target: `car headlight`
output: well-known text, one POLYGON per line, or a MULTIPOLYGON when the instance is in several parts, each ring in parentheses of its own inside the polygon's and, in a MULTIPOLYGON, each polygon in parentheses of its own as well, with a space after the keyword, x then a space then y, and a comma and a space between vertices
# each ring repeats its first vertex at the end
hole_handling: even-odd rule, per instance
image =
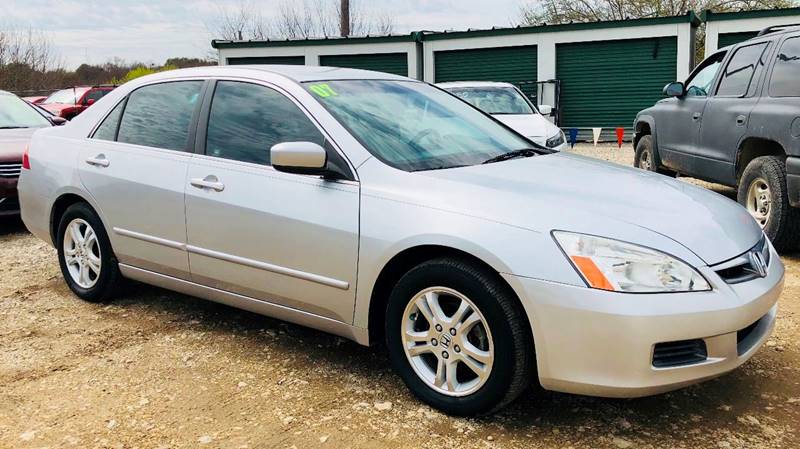
POLYGON ((559 146, 563 144, 566 140, 565 133, 560 129, 557 134, 547 139, 546 144, 547 148, 554 148, 559 146))
POLYGON ((705 278, 697 271, 685 263, 667 254, 648 248, 615 240, 588 235, 554 230, 553 236, 576 270, 591 288, 620 292, 639 293, 709 291, 710 287, 705 278))

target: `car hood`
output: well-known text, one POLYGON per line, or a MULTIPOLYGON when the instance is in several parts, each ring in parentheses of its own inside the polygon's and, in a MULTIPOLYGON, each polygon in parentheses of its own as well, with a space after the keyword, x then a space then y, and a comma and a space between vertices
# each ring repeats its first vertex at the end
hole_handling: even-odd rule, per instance
POLYGON ((435 201, 441 207, 545 233, 555 229, 587 233, 601 233, 605 236, 624 239, 625 235, 609 235, 609 231, 638 226, 666 237, 682 245, 708 264, 713 265, 741 254, 753 247, 761 237, 762 231, 745 209, 726 197, 688 183, 657 174, 568 153, 561 153, 511 160, 498 163, 418 173, 435 181, 433 186, 423 182, 419 187, 427 190, 423 202, 435 201))
POLYGON ((539 114, 525 114, 521 115, 509 114, 495 114, 493 117, 522 135, 531 138, 539 138, 545 140, 559 133, 559 128, 550 122, 543 116, 539 114))
POLYGON ((21 128, 17 129, 0 129, 0 161, 18 161, 22 159, 22 155, 34 132, 41 128, 21 128))

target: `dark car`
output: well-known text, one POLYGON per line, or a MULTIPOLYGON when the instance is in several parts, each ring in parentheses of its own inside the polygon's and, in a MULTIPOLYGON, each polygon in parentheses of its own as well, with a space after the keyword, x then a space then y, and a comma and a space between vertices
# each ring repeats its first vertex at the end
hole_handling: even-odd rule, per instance
POLYGON ((17 197, 17 182, 23 163, 23 155, 32 135, 37 129, 65 123, 64 119, 47 115, 48 113, 10 93, 0 90, 0 217, 19 213, 19 203, 17 197))
POLYGON ((114 86, 85 86, 68 88, 57 91, 52 94, 38 104, 52 113, 65 119, 69 120, 78 115, 101 98, 114 89, 114 86))
POLYGON ((800 25, 767 28, 754 38, 736 45, 721 49, 702 62, 691 74, 686 83, 674 82, 664 88, 665 99, 638 114, 634 123, 635 166, 669 175, 681 174, 737 188, 737 199, 758 222, 776 247, 782 250, 800 249, 800 25))

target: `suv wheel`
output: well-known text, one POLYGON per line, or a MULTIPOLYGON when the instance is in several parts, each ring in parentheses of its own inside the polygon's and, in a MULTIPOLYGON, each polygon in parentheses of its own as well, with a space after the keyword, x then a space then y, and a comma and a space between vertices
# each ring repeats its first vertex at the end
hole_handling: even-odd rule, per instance
POLYGON ((793 208, 789 205, 786 175, 785 162, 783 158, 775 156, 764 156, 755 159, 748 164, 739 182, 737 197, 739 203, 744 206, 763 229, 765 233, 777 249, 783 251, 797 249, 800 239, 800 210, 793 208))
POLYGON ((467 262, 456 259, 443 258, 426 262, 414 268, 401 278, 391 294, 387 309, 386 341, 393 368, 417 397, 432 406, 454 415, 473 415, 493 412, 511 402, 526 388, 533 377, 534 350, 526 317, 512 292, 491 274, 467 262))
POLYGON ((113 291, 120 277, 117 262, 112 250, 110 242, 101 221, 91 207, 84 203, 76 203, 67 208, 60 220, 57 233, 57 246, 59 262, 63 276, 73 293, 82 299, 92 302, 99 302, 108 298, 113 291))
POLYGON ((636 167, 645 170, 655 172, 669 176, 677 176, 676 172, 659 167, 660 163, 656 156, 651 135, 646 135, 641 137, 636 146, 634 165, 636 167))

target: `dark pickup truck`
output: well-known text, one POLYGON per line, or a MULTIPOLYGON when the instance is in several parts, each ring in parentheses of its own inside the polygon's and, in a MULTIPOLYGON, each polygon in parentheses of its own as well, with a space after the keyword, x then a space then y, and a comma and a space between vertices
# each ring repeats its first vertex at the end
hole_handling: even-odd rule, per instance
POLYGON ((685 83, 675 82, 664 87, 665 98, 637 115, 634 124, 635 166, 671 176, 681 174, 737 188, 737 199, 762 226, 777 249, 787 251, 800 249, 800 24, 767 28, 752 39, 717 51, 697 66, 685 83))

